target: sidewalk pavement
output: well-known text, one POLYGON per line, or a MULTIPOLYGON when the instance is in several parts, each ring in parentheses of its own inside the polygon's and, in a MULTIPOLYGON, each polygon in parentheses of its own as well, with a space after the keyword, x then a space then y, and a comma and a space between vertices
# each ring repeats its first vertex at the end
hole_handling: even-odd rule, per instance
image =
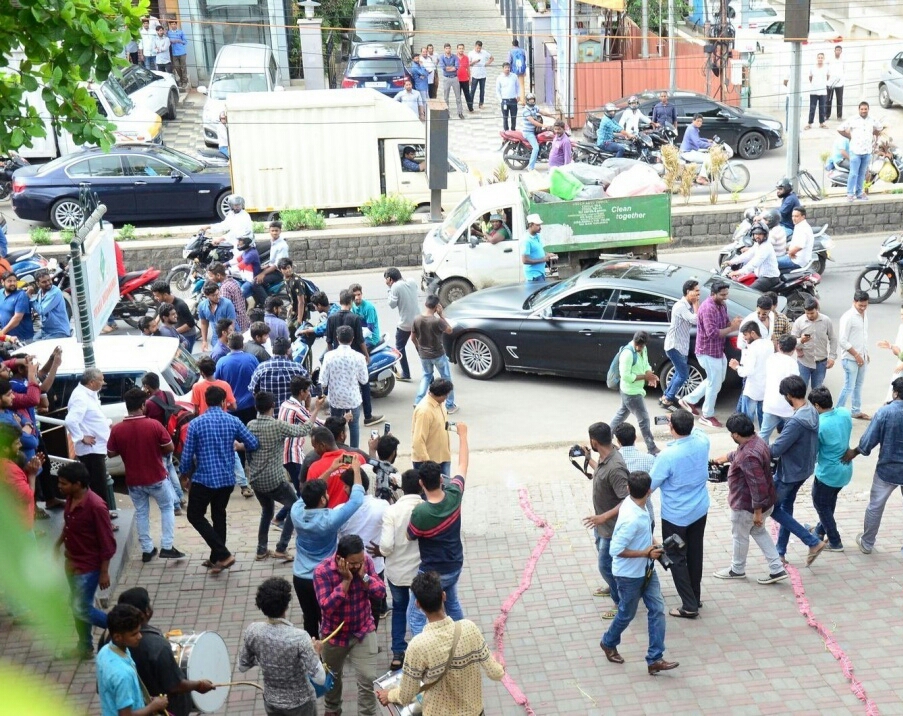
MULTIPOLYGON (((466 616, 480 625, 493 651, 493 625, 502 604, 517 588, 542 531, 527 519, 518 501, 518 488, 526 489, 533 511, 554 529, 555 535, 538 561, 532 585, 510 612, 504 641, 508 672, 539 716, 617 714, 709 714, 858 713, 864 710, 820 636, 800 614, 791 581, 764 587, 754 582, 767 568, 755 546, 751 546, 747 581, 725 582, 713 578, 710 573, 729 564, 731 540, 725 485, 710 486, 712 501, 708 521, 702 615, 695 621, 667 618, 667 658, 681 662, 681 668, 652 680, 645 672, 646 622, 642 607, 619 648, 627 663, 623 666, 607 663, 597 643, 608 624, 598 616, 611 602, 590 596, 600 582, 592 540, 580 520, 591 511, 591 484, 566 463, 565 447, 497 451, 480 449, 480 436, 473 435, 475 446, 463 507, 463 534, 466 556, 459 592, 466 616)), ((857 550, 854 537, 860 529, 868 493, 861 489, 869 476, 857 474, 852 487, 841 494, 837 514, 847 552, 823 554, 810 569, 803 568, 805 548, 793 539, 787 556, 798 570, 815 619, 832 632, 867 694, 885 714, 897 708, 897 665, 903 657, 903 644, 893 625, 898 623, 901 512, 895 496, 888 507, 875 552, 867 557, 857 550)), ((156 625, 164 631, 179 627, 186 633, 213 630, 223 636, 235 661, 243 628, 261 617, 253 604, 256 585, 271 575, 291 577, 291 565, 254 561, 258 504, 235 493, 229 509, 229 544, 239 561, 219 577, 208 576, 200 563, 207 549, 183 517, 177 518, 176 545, 191 556, 185 562, 142 561, 134 557, 121 579, 119 590, 142 584, 152 593, 156 625)), ((8 661, 22 664, 67 694, 76 713, 98 714, 93 665, 56 661, 22 630, 0 616, 0 649, 8 661)), ((234 687, 224 713, 234 716, 264 715, 262 698, 254 688, 234 687)), ((483 679, 486 714, 524 714, 503 686, 483 679)), ((816 519, 809 495, 811 479, 798 498, 797 515, 804 522, 816 519)), ((379 626, 380 665, 389 666, 388 618, 379 626)), ((668 574, 659 573, 667 607, 677 606, 675 590, 668 574)), ((347 674, 345 714, 355 714, 353 679, 347 674)), ((729 439, 721 432, 712 434, 714 455, 728 448, 729 439)), ((300 625, 301 611, 294 602, 288 617, 300 625)), ((243 678, 260 681, 256 669, 243 678)))

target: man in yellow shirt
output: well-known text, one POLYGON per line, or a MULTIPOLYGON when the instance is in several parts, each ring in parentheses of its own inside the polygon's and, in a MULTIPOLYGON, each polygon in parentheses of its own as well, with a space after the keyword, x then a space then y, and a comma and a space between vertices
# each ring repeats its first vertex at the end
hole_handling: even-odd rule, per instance
POLYGON ((412 435, 412 459, 414 469, 418 469, 423 462, 432 461, 440 464, 443 475, 450 475, 451 459, 448 416, 445 404, 447 396, 453 391, 453 383, 444 379, 438 379, 431 383, 426 397, 418 403, 413 412, 412 435))

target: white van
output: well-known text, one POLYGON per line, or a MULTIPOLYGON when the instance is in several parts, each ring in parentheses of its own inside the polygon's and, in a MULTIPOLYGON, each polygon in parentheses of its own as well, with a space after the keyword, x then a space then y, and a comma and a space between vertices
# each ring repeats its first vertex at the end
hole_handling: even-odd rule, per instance
MULTIPOLYGON (((161 388, 172 392, 177 402, 189 407, 191 390, 199 375, 196 363, 189 353, 181 348, 178 339, 167 337, 127 336, 100 336, 94 342, 96 365, 104 373, 104 385, 98 393, 103 411, 113 424, 120 423, 127 413, 122 397, 127 390, 141 386, 141 378, 148 372, 155 372, 161 378, 161 388)), ((28 345, 16 352, 36 356, 40 365, 45 364, 56 347, 62 347, 62 361, 53 384, 48 392, 50 407, 49 417, 63 419, 72 392, 78 384, 84 372, 82 345, 74 338, 40 340, 28 345)), ((120 457, 107 460, 108 472, 113 475, 125 474, 120 457)), ((48 435, 55 428, 45 425, 41 427, 51 452, 59 443, 48 435)))
POLYGON ((272 51, 267 45, 256 43, 237 43, 224 46, 218 52, 210 78, 209 86, 199 86, 197 91, 208 96, 203 111, 203 131, 205 144, 209 147, 217 148, 217 127, 220 115, 225 107, 227 97, 241 93, 282 91, 284 87, 278 63, 272 51))

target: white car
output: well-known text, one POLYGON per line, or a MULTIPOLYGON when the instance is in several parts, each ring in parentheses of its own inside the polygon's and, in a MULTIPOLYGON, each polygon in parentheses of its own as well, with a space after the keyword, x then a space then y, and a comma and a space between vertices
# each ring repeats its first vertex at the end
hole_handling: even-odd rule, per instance
MULTIPOLYGON (((121 421, 127 413, 122 397, 127 390, 141 386, 141 379, 148 371, 160 375, 162 388, 173 393, 178 402, 189 409, 191 390, 199 375, 196 363, 190 354, 180 347, 177 339, 168 337, 124 336, 100 336, 94 342, 96 365, 104 373, 104 385, 100 392, 100 399, 105 415, 115 424, 121 421)), ((57 345, 62 348, 62 362, 48 394, 50 406, 49 418, 63 419, 70 395, 77 385, 84 372, 83 348, 76 338, 42 340, 29 344, 15 353, 35 355, 40 365, 44 365, 57 345)), ((67 456, 63 427, 44 423, 40 426, 50 455, 67 456)), ((110 475, 125 474, 121 459, 117 457, 106 462, 110 475)))
POLYGON ((894 56, 882 74, 879 81, 879 104, 885 109, 889 108, 894 104, 903 104, 903 51, 894 56))
POLYGON ((179 96, 178 88, 174 78, 170 73, 148 70, 143 67, 135 65, 130 65, 117 76, 114 72, 110 78, 118 83, 124 91, 137 106, 154 111, 162 117, 171 120, 176 119, 179 96))
MULTIPOLYGON (((826 59, 829 62, 832 57, 827 51, 832 49, 833 45, 843 41, 843 35, 823 17, 812 15, 810 18, 808 40, 803 43, 810 50, 825 51, 826 59)), ((761 28, 755 41, 756 45, 756 51, 781 51, 786 45, 784 38, 784 18, 780 18, 761 28)))

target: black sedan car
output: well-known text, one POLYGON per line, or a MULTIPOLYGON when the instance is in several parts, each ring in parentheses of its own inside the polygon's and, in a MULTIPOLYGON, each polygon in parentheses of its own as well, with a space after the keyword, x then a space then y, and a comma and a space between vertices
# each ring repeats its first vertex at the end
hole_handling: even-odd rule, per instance
POLYGON ((22 219, 51 223, 56 229, 75 229, 82 221, 82 210, 78 201, 80 184, 88 184, 107 208, 106 218, 115 223, 156 219, 222 219, 229 209, 225 202, 231 191, 231 177, 227 166, 209 164, 169 148, 141 143, 115 145, 107 152, 99 148, 86 149, 41 165, 30 165, 17 170, 13 177, 12 204, 16 215, 22 219))
MULTIPOLYGON (((446 354, 471 378, 488 380, 503 370, 605 381, 611 361, 621 347, 630 342, 635 332, 643 330, 649 333, 648 358, 652 368, 666 387, 673 374, 673 366, 667 358, 663 347, 674 303, 681 298, 683 282, 693 277, 701 281, 701 301, 708 297, 710 283, 721 278, 677 265, 651 261, 615 260, 596 265, 564 281, 541 285, 526 283, 481 290, 455 301, 443 312, 453 331, 443 337, 446 354)), ((760 293, 732 281, 727 305, 729 316, 743 318, 754 311, 760 293)), ((680 395, 687 394, 704 380, 691 348, 690 377, 680 395)), ((725 341, 728 358, 740 356, 734 335, 725 341)), ((730 370, 735 382, 739 378, 730 370)))
MULTIPOLYGON (((670 95, 669 103, 675 106, 677 113, 678 142, 682 141, 685 130, 691 124, 695 114, 703 114, 704 120, 701 135, 707 138, 718 136, 742 159, 751 160, 761 158, 767 150, 778 148, 783 145, 783 124, 766 115, 733 107, 716 101, 705 95, 688 91, 678 90, 670 95)), ((647 90, 636 95, 639 100, 639 108, 648 118, 659 101, 660 92, 668 90, 647 90)), ((591 142, 596 142, 596 134, 603 111, 601 107, 587 113, 587 120, 583 130, 584 137, 591 142)), ((624 97, 613 102, 618 107, 617 122, 626 107, 628 98, 624 97)))

